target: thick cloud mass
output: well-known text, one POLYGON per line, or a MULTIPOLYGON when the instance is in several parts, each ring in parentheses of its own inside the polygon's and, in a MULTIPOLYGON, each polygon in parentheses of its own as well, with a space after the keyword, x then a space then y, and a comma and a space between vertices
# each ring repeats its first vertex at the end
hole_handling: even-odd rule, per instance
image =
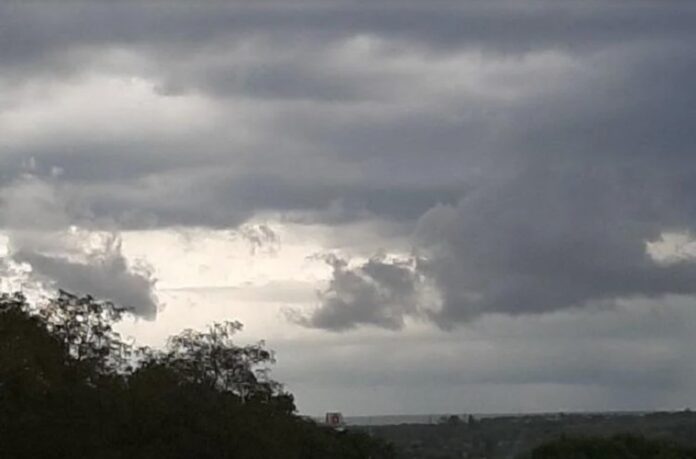
POLYGON ((346 260, 333 256, 327 256, 326 261, 332 268, 332 278, 326 290, 320 293, 322 305, 309 317, 293 317, 296 321, 303 325, 334 330, 344 330, 365 324, 377 325, 389 329, 399 329, 403 327, 405 315, 417 313, 418 303, 418 291, 419 277, 412 260, 386 260, 382 257, 375 257, 355 268, 350 268, 346 260))
MULTIPOLYGON (((691 2, 605 1, 365 2, 347 1, 325 2, 215 2, 192 9, 185 3, 7 3, 0 6, 0 89, 0 186, 9 187, 23 171, 59 183, 65 205, 56 222, 41 218, 50 230, 75 224, 107 230, 183 227, 235 227, 262 213, 301 222, 337 225, 363 220, 396 223, 411 240, 419 261, 408 266, 376 258, 358 266, 333 259, 333 277, 315 312, 299 320, 310 326, 342 331, 365 323, 398 330, 408 316, 429 317, 445 328, 490 313, 519 314, 544 312, 619 299, 695 293, 696 268, 691 257, 669 265, 653 260, 645 245, 667 233, 692 233, 696 226, 695 92, 692 82, 696 69, 696 5, 691 2), (422 294, 423 279, 437 287, 439 300, 422 294)), ((68 283, 100 283, 63 259, 49 260, 17 250, 45 276, 68 283), (67 266, 76 268, 71 278, 64 275, 67 266)), ((129 300, 147 303, 150 280, 131 275, 117 254, 101 267, 130 290, 141 292, 129 300)))
POLYGON ((98 232, 94 234, 88 230, 71 227, 68 215, 69 204, 62 200, 61 193, 54 185, 26 175, 11 185, 0 189, 0 218, 7 236, 8 252, 5 257, 0 257, 0 269, 7 270, 12 264, 21 263, 30 265, 33 279, 51 287, 55 287, 79 294, 90 294, 98 298, 111 300, 139 316, 152 319, 156 315, 158 304, 154 292, 155 280, 146 269, 134 269, 127 261, 122 252, 121 240, 118 234, 98 232))
POLYGON ((684 230, 680 223, 663 214, 663 207, 645 194, 641 185, 622 182, 618 177, 611 178, 575 167, 572 171, 525 174, 505 183, 482 188, 455 206, 441 206, 428 211, 420 221, 419 237, 431 256, 423 269, 438 282, 443 298, 442 309, 433 316, 442 326, 488 313, 518 314, 549 311, 596 302, 643 296, 655 298, 668 294, 694 294, 696 287, 696 264, 689 258, 670 264, 659 263, 646 252, 646 242, 659 239, 661 232, 684 230))
POLYGON ((33 252, 18 252, 12 257, 15 261, 28 263, 32 268, 32 272, 40 278, 45 278, 65 290, 81 294, 89 294, 96 297, 110 300, 140 316, 153 319, 157 312, 157 303, 152 292, 154 282, 147 273, 134 272, 130 269, 117 244, 114 248, 98 257, 92 257, 84 262, 76 262, 60 256, 48 256, 33 252))

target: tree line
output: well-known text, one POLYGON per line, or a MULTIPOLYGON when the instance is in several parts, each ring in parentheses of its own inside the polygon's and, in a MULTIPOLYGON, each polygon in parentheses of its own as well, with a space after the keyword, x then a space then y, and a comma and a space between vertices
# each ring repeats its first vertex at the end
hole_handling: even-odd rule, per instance
POLYGON ((186 330, 168 340, 166 348, 159 350, 133 345, 119 335, 113 327, 127 311, 109 302, 61 291, 40 304, 31 304, 22 293, 0 294, 0 457, 17 458, 88 458, 92 459, 245 458, 308 458, 394 458, 392 446, 361 432, 336 432, 297 415, 292 395, 269 376, 268 368, 275 358, 262 342, 245 346, 236 345, 232 338, 243 326, 237 321, 214 323, 204 331, 186 330))
POLYGON ((696 459, 696 449, 673 443, 666 440, 650 439, 640 435, 620 434, 610 437, 563 437, 539 446, 527 454, 523 455, 520 459, 696 459))

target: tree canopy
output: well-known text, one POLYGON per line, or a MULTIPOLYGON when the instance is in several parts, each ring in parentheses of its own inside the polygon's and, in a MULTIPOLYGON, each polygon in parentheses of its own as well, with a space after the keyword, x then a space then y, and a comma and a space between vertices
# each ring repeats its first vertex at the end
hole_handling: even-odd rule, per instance
POLYGON ((138 348, 121 338, 112 325, 128 312, 111 303, 62 291, 42 305, 31 304, 20 293, 0 295, 0 443, 3 457, 24 458, 255 458, 392 458, 395 454, 390 446, 361 432, 337 432, 296 415, 293 396, 269 376, 269 365, 274 362, 274 354, 262 343, 238 347, 232 338, 243 326, 238 322, 214 323, 204 331, 186 330, 170 338, 165 349, 138 348))

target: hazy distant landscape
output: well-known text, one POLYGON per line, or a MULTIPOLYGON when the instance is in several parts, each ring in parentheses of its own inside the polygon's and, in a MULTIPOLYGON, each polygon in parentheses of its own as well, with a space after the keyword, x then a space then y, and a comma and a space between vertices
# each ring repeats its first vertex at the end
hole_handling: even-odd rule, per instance
MULTIPOLYGON (((412 424, 441 424, 443 420, 455 415, 461 419, 466 420, 471 416, 477 420, 500 418, 517 418, 533 416, 537 418, 556 419, 564 415, 591 416, 595 415, 605 417, 640 416, 650 413, 648 412, 598 412, 576 413, 549 412, 549 413, 449 413, 413 415, 388 415, 366 416, 348 416, 344 417, 346 425, 353 426, 372 426, 389 425, 412 424)), ((317 416, 313 418, 318 421, 322 421, 323 417, 317 416)))
MULTIPOLYGON (((631 435, 682 447, 686 450, 696 448, 696 414, 689 411, 678 412, 632 413, 556 413, 512 416, 466 417, 443 416, 435 423, 421 423, 417 417, 389 418, 380 418, 380 421, 392 422, 397 425, 366 426, 362 428, 373 435, 391 441, 397 448, 397 457, 405 459, 427 458, 510 458, 525 457, 537 447, 563 438, 576 439, 610 438, 619 435, 631 435)), ((564 459, 564 456, 548 455, 555 458, 564 459)), ((619 457, 609 455, 592 457, 619 457)), ((577 457, 583 457, 580 452, 576 451, 577 457)), ((685 455, 678 455, 674 457, 693 457, 685 455)))

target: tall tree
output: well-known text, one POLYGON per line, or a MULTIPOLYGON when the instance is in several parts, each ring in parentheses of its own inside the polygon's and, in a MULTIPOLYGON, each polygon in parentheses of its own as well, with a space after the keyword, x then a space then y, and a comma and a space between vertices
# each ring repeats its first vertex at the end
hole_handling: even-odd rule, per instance
POLYGON ((84 367, 89 367, 95 370, 97 375, 103 375, 115 372, 129 370, 132 348, 129 344, 122 340, 121 336, 114 330, 113 326, 122 316, 126 310, 108 301, 100 301, 89 295, 80 296, 61 290, 57 296, 49 300, 47 304, 40 308, 38 312, 50 333, 62 340, 68 351, 72 362, 84 367))
POLYGON ((188 329, 169 339, 167 352, 165 356, 166 361, 189 381, 199 384, 204 384, 219 390, 235 394, 244 402, 251 398, 269 398, 280 391, 280 385, 268 377, 268 365, 275 361, 273 353, 266 349, 264 341, 251 345, 239 346, 234 343, 233 336, 243 328, 239 321, 228 321, 220 323, 214 323, 204 331, 199 331, 188 329))

